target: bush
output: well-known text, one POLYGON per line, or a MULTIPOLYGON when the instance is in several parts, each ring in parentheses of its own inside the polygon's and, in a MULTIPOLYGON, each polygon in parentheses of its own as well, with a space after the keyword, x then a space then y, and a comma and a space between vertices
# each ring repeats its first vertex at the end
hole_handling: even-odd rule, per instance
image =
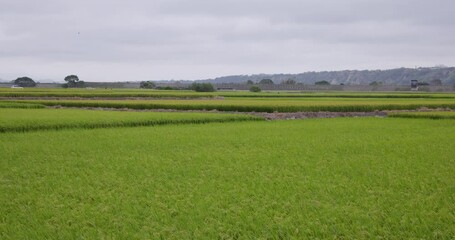
POLYGON ((259 84, 272 84, 273 86, 274 82, 270 79, 263 79, 261 80, 260 80, 259 84))
POLYGON ((194 83, 191 85, 191 89, 197 92, 214 92, 215 90, 214 86, 210 83, 194 83))
POLYGON ((331 84, 327 81, 319 81, 315 82, 315 85, 329 85, 331 84))
POLYGON ((253 86, 251 87, 250 87, 249 91, 252 92, 261 92, 261 89, 257 86, 253 86))

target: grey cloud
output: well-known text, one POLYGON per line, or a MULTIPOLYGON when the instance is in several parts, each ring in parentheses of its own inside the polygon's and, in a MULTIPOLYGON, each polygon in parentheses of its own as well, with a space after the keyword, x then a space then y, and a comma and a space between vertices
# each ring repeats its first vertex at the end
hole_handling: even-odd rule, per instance
POLYGON ((440 64, 455 65, 455 50, 452 46, 455 39, 455 19, 451 9, 455 9, 455 2, 448 0, 427 1, 415 0, 343 0, 310 1, 294 0, 270 1, 251 0, 247 1, 172 0, 150 1, 143 0, 129 1, 69 1, 46 0, 41 1, 21 0, 12 1, 0 0, 0 78, 4 79, 25 74, 22 65, 27 65, 30 74, 47 78, 59 78, 65 72, 83 72, 88 80, 97 81, 108 72, 110 80, 117 80, 199 78, 213 77, 225 74, 239 74, 265 72, 301 72, 311 70, 378 68, 440 64))

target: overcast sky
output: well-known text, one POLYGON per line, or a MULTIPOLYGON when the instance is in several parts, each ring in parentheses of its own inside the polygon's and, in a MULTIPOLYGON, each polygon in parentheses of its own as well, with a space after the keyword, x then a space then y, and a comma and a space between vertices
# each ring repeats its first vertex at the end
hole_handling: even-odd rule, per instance
POLYGON ((227 75, 266 73, 298 73, 308 71, 358 69, 384 69, 400 67, 431 66, 439 64, 455 66, 455 0, 273 0, 134 0, 126 1, 104 0, 81 0, 73 1, 51 0, 0 0, 0 79, 11 80, 21 76, 28 76, 38 80, 49 79, 61 81, 66 75, 76 74, 84 81, 124 81, 174 79, 201 79, 227 75))

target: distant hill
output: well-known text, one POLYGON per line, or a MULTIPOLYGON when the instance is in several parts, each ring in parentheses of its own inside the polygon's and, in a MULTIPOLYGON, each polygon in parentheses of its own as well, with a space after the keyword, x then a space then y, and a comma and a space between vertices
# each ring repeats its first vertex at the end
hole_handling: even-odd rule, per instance
POLYGON ((416 80, 429 83, 440 82, 435 80, 439 80, 444 85, 455 84, 455 67, 431 67, 427 68, 401 68, 385 70, 354 70, 334 71, 308 72, 296 74, 266 74, 244 75, 237 75, 220 77, 212 79, 198 80, 201 81, 207 81, 213 83, 244 83, 249 80, 257 82, 263 79, 270 79, 277 84, 289 79, 293 79, 298 83, 309 84, 313 84, 318 81, 327 81, 332 84, 359 85, 367 85, 375 81, 377 82, 381 82, 385 85, 409 85, 411 80, 416 80))

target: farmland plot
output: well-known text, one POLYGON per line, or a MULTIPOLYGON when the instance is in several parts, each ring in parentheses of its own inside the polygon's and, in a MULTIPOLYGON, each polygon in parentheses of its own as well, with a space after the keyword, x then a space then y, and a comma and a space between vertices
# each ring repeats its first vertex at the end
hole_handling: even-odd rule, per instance
POLYGON ((190 123, 224 122, 233 121, 261 120, 261 118, 249 115, 239 114, 207 113, 190 113, 168 112, 133 112, 111 111, 91 110, 69 109, 4 109, 0 108, 0 132, 21 131, 27 131, 74 128, 92 128, 115 127, 149 126, 156 125, 190 123))
POLYGON ((455 120, 404 119, 398 118, 341 118, 286 121, 217 123, 198 125, 168 125, 164 126, 108 129, 74 129, 58 131, 14 132, 0 133, 0 239, 71 238, 98 238, 231 239, 236 238, 293 239, 323 238, 366 239, 374 238, 395 239, 452 239, 455 235, 455 156, 455 120))
POLYGON ((344 112, 369 112, 377 110, 412 110, 424 107, 429 108, 448 108, 455 109, 455 99, 444 99, 422 98, 413 99, 405 98, 340 98, 330 97, 328 98, 229 98, 225 99, 171 100, 46 100, 18 101, 16 102, 41 104, 51 106, 82 107, 128 108, 137 109, 167 109, 190 110, 211 110, 228 111, 251 112, 288 112, 309 111, 314 112, 321 111, 344 112))

